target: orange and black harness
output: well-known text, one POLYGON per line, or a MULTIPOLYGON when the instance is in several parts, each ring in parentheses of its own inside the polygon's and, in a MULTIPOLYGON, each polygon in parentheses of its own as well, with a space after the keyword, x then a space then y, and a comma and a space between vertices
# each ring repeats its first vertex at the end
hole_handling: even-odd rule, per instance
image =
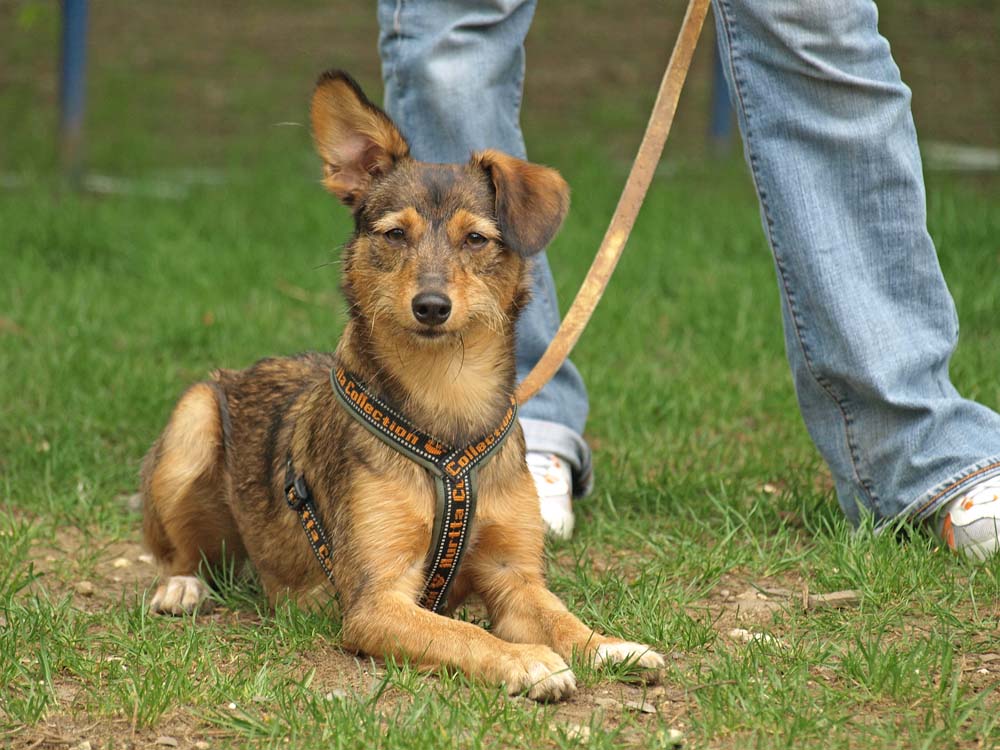
MULTIPOLYGON (((516 419, 517 403, 513 396, 500 424, 481 438, 463 447, 451 447, 418 429, 398 411, 370 392, 364 383, 342 367, 331 370, 331 382, 335 396, 353 418, 386 444, 426 469, 434 480, 437 492, 437 506, 424 586, 418 603, 433 612, 439 612, 446 604, 448 591, 461 562, 476 508, 477 471, 505 441, 516 419)), ((319 519, 304 476, 296 473, 289 458, 286 471, 285 496, 290 507, 296 511, 313 552, 331 583, 335 585, 332 563, 332 547, 319 519)))

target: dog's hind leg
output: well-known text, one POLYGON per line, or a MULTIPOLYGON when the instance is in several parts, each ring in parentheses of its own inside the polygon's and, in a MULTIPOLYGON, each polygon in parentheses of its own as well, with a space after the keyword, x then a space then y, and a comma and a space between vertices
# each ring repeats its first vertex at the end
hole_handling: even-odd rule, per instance
POLYGON ((247 555, 225 497, 223 422, 215 384, 203 383, 192 386, 179 400, 163 433, 144 460, 142 475, 145 542, 157 559, 161 569, 161 582, 152 599, 151 611, 173 614, 192 613, 204 605, 210 592, 197 573, 206 573, 219 564, 239 565, 247 555))

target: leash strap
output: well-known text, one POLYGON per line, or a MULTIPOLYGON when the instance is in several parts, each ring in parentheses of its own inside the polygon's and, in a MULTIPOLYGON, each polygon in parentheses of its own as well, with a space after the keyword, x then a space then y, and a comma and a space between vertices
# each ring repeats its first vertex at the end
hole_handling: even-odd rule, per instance
MULTIPOLYGON (((448 592, 461 562, 476 507, 476 482, 478 470, 506 440, 516 419, 517 403, 513 396, 502 420, 496 428, 464 447, 452 447, 417 428, 397 410, 370 392, 365 384, 344 368, 339 366, 330 372, 333 391, 337 399, 352 417, 379 439, 428 471, 435 481, 437 504, 424 588, 419 598, 420 605, 433 612, 439 612, 446 604, 448 592)), ((304 476, 295 474, 290 455, 286 470, 285 495, 289 506, 297 513, 313 552, 331 583, 335 584, 332 571, 332 547, 319 519, 304 476)))
POLYGON ((558 331, 533 369, 518 386, 516 396, 520 403, 526 402, 539 392, 560 368, 583 331, 602 296, 624 248, 644 199, 671 128, 679 98, 709 5, 710 0, 690 0, 641 143, 614 213, 598 251, 584 280, 558 331))

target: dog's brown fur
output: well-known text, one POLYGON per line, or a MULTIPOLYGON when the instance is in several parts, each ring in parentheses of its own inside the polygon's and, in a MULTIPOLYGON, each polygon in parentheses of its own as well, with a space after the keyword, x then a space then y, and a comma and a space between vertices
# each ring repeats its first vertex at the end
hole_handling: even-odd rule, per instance
MULTIPOLYGON (((253 562, 271 602, 286 596, 301 602, 329 601, 332 591, 282 493, 286 455, 306 477, 334 550, 334 575, 342 609, 344 646, 375 655, 404 658, 429 666, 447 665, 543 700, 571 694, 576 683, 566 664, 573 653, 597 661, 637 660, 642 666, 658 666, 663 660, 647 647, 601 636, 582 624, 546 587, 543 577, 543 526, 519 428, 480 473, 478 509, 464 561, 449 598, 452 608, 472 591, 480 595, 489 610, 494 633, 418 607, 435 512, 435 487, 427 472, 374 437, 351 418, 335 400, 328 378, 334 355, 310 354, 261 361, 244 371, 220 370, 182 395, 167 426, 145 459, 142 474, 145 537, 165 576, 151 603, 155 612, 193 612, 208 594, 196 575, 202 564, 253 562)), ((474 155, 467 164, 439 165, 415 162, 396 127, 344 73, 322 75, 311 102, 313 135, 324 165, 324 185, 353 210, 357 229, 344 254, 344 287, 351 315, 335 357, 423 428, 451 445, 463 445, 499 423, 514 387, 514 322, 528 295, 530 256, 543 248, 556 232, 568 208, 568 188, 557 172, 489 150, 474 155), (426 290, 446 294, 453 307, 445 324, 432 327, 417 321, 410 300, 426 290)))

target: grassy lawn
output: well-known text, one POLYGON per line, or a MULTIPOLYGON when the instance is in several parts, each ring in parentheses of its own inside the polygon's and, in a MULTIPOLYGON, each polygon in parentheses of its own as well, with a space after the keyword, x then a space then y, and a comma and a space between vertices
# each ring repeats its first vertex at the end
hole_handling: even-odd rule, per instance
MULTIPOLYGON (((948 555, 924 532, 904 538, 852 531, 841 518, 828 476, 801 423, 784 357, 777 292, 753 194, 739 156, 703 159, 708 58, 701 52, 668 153, 609 292, 573 356, 593 393, 588 437, 595 449, 597 490, 579 505, 576 538, 548 548, 551 585, 584 620, 613 634, 652 643, 669 657, 660 685, 637 685, 576 664, 581 690, 566 704, 542 707, 452 674, 432 675, 343 653, 336 620, 287 608, 270 611, 253 580, 233 575, 213 615, 165 620, 145 614, 154 570, 143 553, 134 503, 138 463, 183 388, 215 366, 242 367, 265 355, 333 348, 344 321, 335 260, 351 221, 322 190, 303 118, 314 73, 332 64, 353 68, 368 87, 378 89, 372 12, 331 8, 329 2, 249 3, 238 13, 188 2, 139 6, 110 0, 95 7, 88 159, 92 172, 125 180, 126 193, 69 192, 52 176, 55 4, 25 1, 0 6, 0 117, 0 545, 0 745, 21 748, 162 746, 195 747, 671 747, 670 729, 682 731, 690 748, 1000 747, 1000 560, 977 567, 948 555), (814 594, 856 589, 859 606, 838 610, 802 609, 803 588, 814 594)), ((532 157, 561 168, 575 192, 570 218, 550 252, 564 304, 575 290, 610 217, 679 15, 678 4, 639 3, 650 23, 622 20, 611 2, 543 2, 531 48, 525 124, 532 157), (596 14, 604 34, 587 37, 586 13, 596 14), (575 50, 593 47, 592 63, 574 67, 575 50)), ((962 393, 1000 409, 1000 177, 928 174, 929 223, 964 326, 951 374, 962 393)), ((888 7, 883 16, 899 30, 899 52, 941 63, 913 81, 918 124, 925 135, 996 146, 1000 92, 967 55, 996 64, 1000 13, 983 2, 919 3, 910 12, 888 7), (966 34, 948 45, 933 30, 952 19, 966 34), (949 111, 937 113, 927 99, 951 82, 949 111), (957 91, 971 80, 985 88, 966 102, 957 91)))

